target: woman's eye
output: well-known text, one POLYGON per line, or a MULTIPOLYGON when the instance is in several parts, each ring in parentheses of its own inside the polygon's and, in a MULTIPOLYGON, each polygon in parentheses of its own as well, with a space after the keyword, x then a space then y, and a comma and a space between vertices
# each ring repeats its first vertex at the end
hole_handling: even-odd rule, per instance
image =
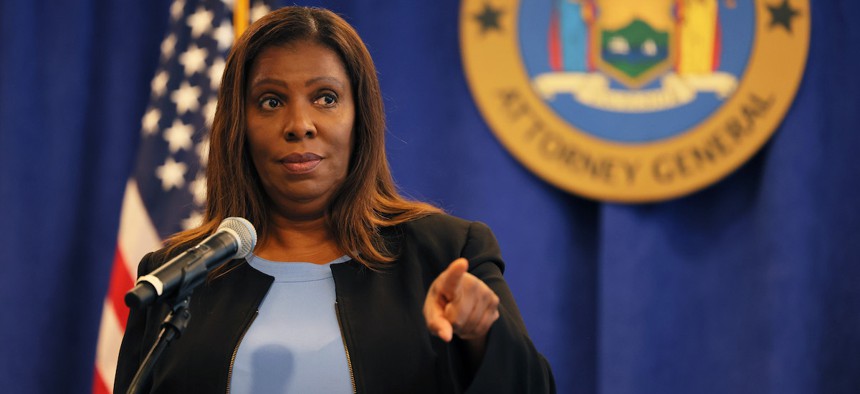
POLYGON ((327 107, 332 106, 337 103, 337 96, 335 95, 330 93, 326 93, 317 98, 315 102, 317 104, 322 105, 327 107))
POLYGON ((278 107, 282 103, 278 99, 270 97, 271 98, 266 98, 261 101, 261 105, 263 108, 270 109, 278 107))

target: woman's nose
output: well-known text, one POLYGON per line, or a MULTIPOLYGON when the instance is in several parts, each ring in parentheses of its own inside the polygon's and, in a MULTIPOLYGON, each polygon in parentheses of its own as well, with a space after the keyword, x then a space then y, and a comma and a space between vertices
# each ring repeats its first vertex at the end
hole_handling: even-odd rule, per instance
POLYGON ((304 138, 315 138, 317 131, 310 113, 311 109, 301 105, 294 105, 287 116, 284 131, 284 138, 289 141, 300 140, 304 138))

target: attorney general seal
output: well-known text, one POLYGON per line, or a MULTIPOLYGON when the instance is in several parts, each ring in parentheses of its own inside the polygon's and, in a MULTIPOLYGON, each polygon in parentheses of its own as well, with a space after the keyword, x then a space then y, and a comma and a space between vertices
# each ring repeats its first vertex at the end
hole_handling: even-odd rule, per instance
POLYGON ((665 200, 692 193, 724 178, 754 155, 773 134, 791 105, 804 72, 810 35, 810 6, 808 0, 521 0, 464 0, 460 9, 460 37, 464 69, 473 96, 486 122, 505 148, 529 170, 557 187, 593 199, 622 202, 648 202, 665 200))

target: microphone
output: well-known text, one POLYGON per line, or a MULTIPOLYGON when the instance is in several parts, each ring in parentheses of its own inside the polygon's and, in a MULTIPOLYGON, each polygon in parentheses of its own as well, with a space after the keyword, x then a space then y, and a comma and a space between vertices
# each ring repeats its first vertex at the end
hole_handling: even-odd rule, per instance
POLYGON ((257 240, 256 232, 253 226, 248 220, 238 217, 228 217, 222 221, 215 233, 205 239, 196 246, 182 253, 152 272, 139 278, 134 288, 127 292, 124 299, 126 304, 132 309, 143 308, 155 302, 175 296, 182 298, 190 294, 193 289, 203 282, 209 271, 232 259, 244 258, 249 255, 254 248, 257 240))

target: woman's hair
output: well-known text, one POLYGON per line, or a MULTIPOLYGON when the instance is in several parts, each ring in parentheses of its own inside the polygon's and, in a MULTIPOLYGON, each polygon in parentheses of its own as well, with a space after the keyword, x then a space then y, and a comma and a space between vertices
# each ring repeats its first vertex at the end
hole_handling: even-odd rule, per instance
POLYGON ((197 228, 179 233, 170 238, 167 243, 171 250, 187 245, 214 231, 223 219, 232 216, 244 217, 255 225, 261 239, 269 232, 267 198, 249 153, 246 125, 245 100, 249 73, 255 59, 265 48, 301 40, 310 40, 330 48, 341 57, 352 86, 355 103, 354 139, 347 176, 333 196, 325 213, 327 223, 338 246, 353 259, 371 268, 394 260, 393 252, 387 248, 379 229, 419 218, 441 210, 429 204, 407 200, 400 196, 392 179, 385 152, 385 128, 384 109, 375 66, 362 40, 350 25, 331 11, 317 8, 285 7, 268 14, 251 25, 235 44, 227 60, 218 97, 217 107, 211 131, 207 175, 207 199, 203 224, 197 228))

